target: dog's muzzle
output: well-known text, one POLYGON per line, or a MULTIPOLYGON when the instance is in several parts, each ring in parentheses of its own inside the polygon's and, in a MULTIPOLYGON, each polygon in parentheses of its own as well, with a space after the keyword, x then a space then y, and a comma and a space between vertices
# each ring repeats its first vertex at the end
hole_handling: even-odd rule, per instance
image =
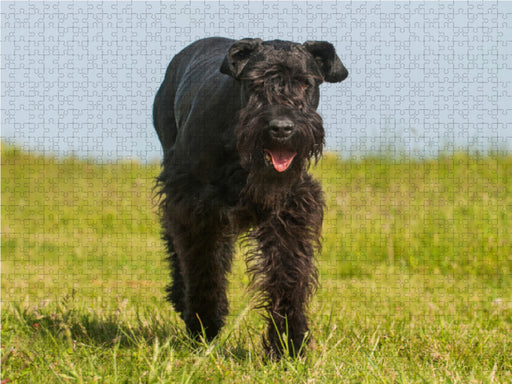
POLYGON ((275 170, 280 173, 286 171, 290 166, 297 153, 287 147, 287 144, 294 133, 294 123, 289 118, 274 118, 269 123, 268 134, 271 141, 264 150, 264 157, 267 165, 272 165, 275 170))

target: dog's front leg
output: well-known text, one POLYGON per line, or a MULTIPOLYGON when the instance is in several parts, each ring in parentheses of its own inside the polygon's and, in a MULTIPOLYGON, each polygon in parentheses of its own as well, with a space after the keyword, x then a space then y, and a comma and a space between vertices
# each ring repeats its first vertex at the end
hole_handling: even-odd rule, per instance
POLYGON ((256 272, 254 280, 262 295, 263 305, 268 311, 268 325, 265 346, 270 356, 279 357, 284 354, 297 357, 309 339, 309 330, 305 310, 316 285, 317 273, 314 263, 314 252, 319 248, 320 234, 323 212, 323 200, 320 186, 313 180, 308 175, 302 183, 294 188, 284 208, 269 212, 252 233, 258 245, 253 272, 256 272))

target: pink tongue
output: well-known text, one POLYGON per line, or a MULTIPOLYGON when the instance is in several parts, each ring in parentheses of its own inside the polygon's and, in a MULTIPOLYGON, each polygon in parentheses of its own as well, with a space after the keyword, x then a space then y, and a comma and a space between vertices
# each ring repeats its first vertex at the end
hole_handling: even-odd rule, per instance
POLYGON ((275 150, 271 151, 267 149, 266 151, 271 155, 273 165, 277 172, 283 172, 287 170, 292 161, 296 155, 296 153, 291 151, 283 150, 275 150))

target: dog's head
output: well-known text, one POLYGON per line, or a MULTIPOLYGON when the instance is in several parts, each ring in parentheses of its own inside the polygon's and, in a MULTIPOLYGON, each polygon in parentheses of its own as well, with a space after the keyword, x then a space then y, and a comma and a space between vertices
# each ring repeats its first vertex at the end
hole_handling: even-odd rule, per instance
POLYGON ((277 40, 264 42, 259 39, 243 39, 234 43, 228 50, 220 70, 240 82, 243 108, 240 110, 238 126, 236 130, 238 145, 242 166, 249 171, 262 172, 270 177, 282 177, 300 174, 311 158, 317 159, 321 155, 324 142, 324 131, 321 118, 316 111, 319 101, 319 86, 323 81, 332 82, 340 82, 348 76, 348 72, 337 55, 332 44, 322 41, 309 41, 303 44, 277 40))

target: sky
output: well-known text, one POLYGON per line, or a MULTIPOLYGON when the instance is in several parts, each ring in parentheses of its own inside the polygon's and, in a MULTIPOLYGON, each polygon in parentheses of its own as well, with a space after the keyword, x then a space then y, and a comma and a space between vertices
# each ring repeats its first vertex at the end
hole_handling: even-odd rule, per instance
POLYGON ((145 162, 161 160, 161 149, 152 124, 152 103, 169 62, 176 53, 195 40, 211 36, 235 38, 254 37, 295 41, 324 40, 331 42, 350 74, 343 83, 322 85, 319 111, 324 120, 327 148, 349 158, 381 151, 418 156, 436 156, 441 150, 512 150, 512 2, 491 1, 421 2, 358 2, 214 1, 144 2, 64 2, 44 1, 18 2, 1 1, 1 134, 3 142, 14 143, 26 149, 61 156, 73 155, 105 161, 129 158, 145 162))

